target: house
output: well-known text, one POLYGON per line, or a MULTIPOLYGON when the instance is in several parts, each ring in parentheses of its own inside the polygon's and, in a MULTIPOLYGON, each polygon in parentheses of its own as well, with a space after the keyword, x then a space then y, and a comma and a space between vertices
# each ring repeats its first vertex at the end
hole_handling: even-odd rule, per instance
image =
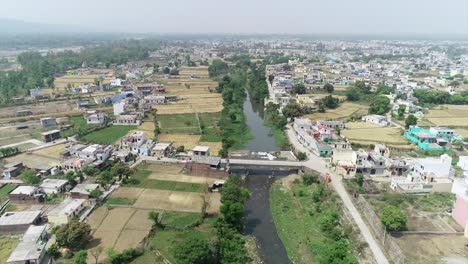
POLYGON ((70 155, 78 157, 78 158, 94 160, 104 161, 108 160, 111 155, 113 150, 112 146, 108 145, 93 144, 89 145, 83 144, 74 144, 65 148, 65 157, 70 155))
POLYGON ((113 122, 113 125, 133 125, 137 126, 141 125, 142 121, 142 119, 139 115, 133 114, 135 115, 121 115, 116 118, 113 122))
POLYGON ((0 235, 9 235, 22 234, 27 230, 30 225, 38 224, 41 222, 42 210, 24 210, 26 211, 5 212, 0 218, 0 235))
POLYGON ((376 144, 374 148, 374 152, 378 153, 382 156, 383 156, 387 158, 390 156, 390 149, 383 144, 376 144))
POLYGON ((50 131, 41 133, 41 139, 46 143, 54 141, 60 138, 61 134, 61 131, 59 130, 52 130, 50 131))
POLYGON ((148 140, 138 148, 137 152, 139 155, 146 156, 151 156, 152 150, 155 145, 155 142, 152 140, 148 140))
POLYGON ((149 95, 144 97, 145 101, 150 104, 165 104, 166 102, 165 96, 161 95, 149 95))
POLYGON ((367 152, 361 149, 360 148, 357 152, 356 168, 356 173, 361 173, 368 176, 377 175, 384 175, 386 168, 386 159, 378 153, 374 151, 367 152))
POLYGON ((4 166, 3 177, 7 179, 10 179, 19 175, 20 175, 24 167, 22 162, 13 162, 5 165, 4 166))
POLYGON ((411 169, 406 177, 392 177, 390 186, 394 191, 401 192, 419 193, 436 192, 450 192, 452 188, 454 172, 451 165, 452 158, 445 153, 438 158, 423 158, 411 159, 410 162, 411 169))
POLYGON ((40 189, 39 187, 33 186, 19 186, 16 188, 7 195, 12 203, 24 204, 28 204, 41 203, 44 201, 44 195, 40 189))
POLYGON ((218 157, 204 156, 200 156, 196 155, 191 158, 191 160, 187 162, 185 166, 187 174, 194 176, 200 176, 212 178, 222 179, 228 177, 228 172, 223 168, 221 168, 221 159, 218 157))
POLYGON ((311 131, 313 127, 311 120, 307 118, 296 118, 294 122, 293 126, 295 130, 301 129, 302 130, 311 131))
POLYGON ((28 264, 38 264, 42 263, 46 254, 46 247, 48 236, 46 230, 46 226, 44 225, 37 226, 31 225, 26 231, 18 244, 7 260, 6 264, 17 264, 21 263, 28 264))
POLYGON ((90 199, 91 197, 91 192, 92 192, 97 189, 99 189, 99 184, 77 184, 70 192, 72 198, 75 199, 90 199))
POLYGON ((89 101, 87 100, 78 100, 76 104, 78 109, 85 108, 87 108, 89 105, 89 101))
POLYGON ((62 162, 61 167, 62 167, 64 171, 77 171, 81 169, 81 168, 92 164, 94 160, 93 158, 71 158, 62 162))
POLYGON ((459 179, 455 179, 453 185, 451 192, 455 194, 456 198, 452 212, 452 216, 458 224, 462 226, 462 227, 466 227, 468 223, 468 156, 460 156, 457 164, 463 171, 464 178, 459 179))
POLYGON ((341 121, 331 121, 321 120, 317 120, 316 125, 319 126, 324 126, 330 128, 332 128, 336 130, 337 128, 342 130, 346 128, 345 124, 341 121))
POLYGON ((43 118, 40 118, 40 123, 43 128, 49 127, 52 126, 56 126, 57 124, 56 119, 51 117, 47 117, 43 118))
POLYGON ((417 144, 421 149, 431 151, 438 151, 446 149, 447 141, 441 138, 438 138, 434 135, 428 130, 415 126, 411 126, 409 130, 404 133, 404 137, 417 144))
POLYGON ((128 104, 126 100, 120 100, 120 101, 113 103, 113 112, 115 116, 121 115, 122 114, 126 112, 128 107, 128 104))
POLYGON ((68 223, 71 220, 76 217, 79 217, 87 207, 89 205, 89 201, 85 199, 75 199, 67 198, 54 208, 47 213, 48 221, 56 225, 60 225, 68 223))
POLYGON ((196 146, 192 149, 194 157, 195 156, 210 156, 210 148, 207 146, 196 146))
POLYGON ((357 153, 351 149, 337 149, 339 150, 334 150, 331 159, 331 163, 335 165, 335 170, 338 174, 345 175, 353 176, 355 174, 357 165, 356 166, 357 160, 357 153))
POLYGON ((33 88, 35 89, 30 89, 29 92, 30 92, 30 96, 34 98, 34 99, 39 98, 43 96, 42 90, 39 88, 33 88))
POLYGON ((438 138, 442 138, 447 141, 450 142, 454 141, 456 135, 453 129, 448 128, 444 127, 431 127, 429 130, 429 132, 433 135, 438 138))
POLYGON ((122 86, 124 81, 121 79, 118 78, 116 79, 111 80, 110 85, 113 86, 122 86))
POLYGON ((100 112, 94 112, 87 114, 83 117, 85 118, 87 124, 94 124, 99 125, 105 123, 108 119, 108 118, 107 114, 100 112))
POLYGON ((382 126, 387 126, 388 124, 387 118, 385 116, 377 115, 367 115, 362 117, 362 121, 364 121, 370 123, 371 123, 382 126))
POLYGON ((65 186, 66 186, 68 182, 67 180, 59 179, 45 179, 39 187, 47 194, 52 194, 63 193, 65 190, 65 186))
POLYGON ((140 146, 142 146, 143 145, 145 141, 144 132, 140 131, 135 131, 130 135, 122 137, 120 141, 120 148, 123 149, 128 150, 135 154, 138 154, 140 146))
POLYGON ((172 153, 174 148, 171 145, 171 143, 167 143, 159 142, 152 148, 151 152, 151 156, 154 156, 160 158, 166 157, 172 153))

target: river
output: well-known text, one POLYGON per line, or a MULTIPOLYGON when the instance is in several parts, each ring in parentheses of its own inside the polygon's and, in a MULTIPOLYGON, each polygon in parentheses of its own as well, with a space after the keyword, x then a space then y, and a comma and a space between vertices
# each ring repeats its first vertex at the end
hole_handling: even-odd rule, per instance
MULTIPOLYGON (((278 236, 271 212, 269 202, 269 191, 272 184, 276 178, 270 177, 271 172, 261 171, 251 171, 245 182, 245 186, 249 191, 251 195, 245 206, 246 210, 247 223, 245 230, 245 234, 253 236, 256 238, 262 260, 267 264, 286 264, 291 263, 283 244, 278 236)), ((254 151, 278 151, 281 149, 276 143, 274 138, 271 134, 271 130, 263 124, 263 105, 252 100, 247 96, 244 106, 244 113, 246 117, 246 122, 254 138, 247 143, 245 148, 254 151)), ((276 173, 275 176, 281 176, 276 173)))

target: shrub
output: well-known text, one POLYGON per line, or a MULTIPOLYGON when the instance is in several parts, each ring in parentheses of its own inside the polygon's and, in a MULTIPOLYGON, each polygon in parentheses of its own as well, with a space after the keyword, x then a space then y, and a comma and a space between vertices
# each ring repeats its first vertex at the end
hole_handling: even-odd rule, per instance
POLYGON ((403 211, 399 208, 395 206, 389 205, 388 205, 384 207, 383 212, 381 217, 381 221, 388 231, 401 231, 406 230, 407 218, 403 211))

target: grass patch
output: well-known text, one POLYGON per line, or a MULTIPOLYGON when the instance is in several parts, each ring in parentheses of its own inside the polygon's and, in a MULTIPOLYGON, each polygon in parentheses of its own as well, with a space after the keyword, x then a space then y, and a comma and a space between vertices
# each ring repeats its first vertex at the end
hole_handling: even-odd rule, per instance
POLYGON ((135 201, 134 199, 123 198, 117 197, 109 197, 108 199, 107 197, 105 204, 110 205, 133 205, 135 201))
POLYGON ((13 251, 19 242, 20 241, 16 238, 6 237, 0 236, 0 263, 7 263, 7 260, 10 255, 13 251))
POLYGON ((161 115, 157 115, 157 119, 160 124, 161 132, 164 133, 179 133, 196 134, 200 134, 200 126, 195 114, 191 113, 189 114, 183 114, 161 115))
POLYGON ((268 121, 267 120, 264 124, 271 129, 273 136, 275 139, 276 144, 282 148, 282 149, 286 149, 290 146, 289 141, 286 134, 284 130, 279 129, 270 122, 268 121))
POLYGON ((209 218, 204 220, 204 221, 200 226, 183 230, 184 231, 173 229, 163 229, 157 228, 145 249, 144 254, 131 262, 134 264, 138 264, 155 263, 156 254, 150 249, 154 248, 161 252, 161 254, 165 257, 172 263, 177 263, 173 255, 174 249, 177 246, 192 238, 199 238, 214 241, 216 238, 216 231, 214 224, 217 218, 209 218))
POLYGON ((92 143, 111 145, 113 144, 122 137, 126 135, 129 131, 137 129, 137 126, 111 126, 90 133, 81 138, 83 139, 81 140, 92 143))
POLYGON ((57 204, 61 203, 64 199, 65 198, 63 194, 54 194, 50 195, 47 195, 45 199, 45 203, 48 204, 57 204))
POLYGON ((200 213, 195 213, 173 212, 164 212, 161 223, 165 226, 177 228, 184 228, 195 225, 196 224, 201 220, 202 216, 200 213))
POLYGON ((165 190, 187 192, 204 192, 205 188, 204 184, 193 183, 189 183, 172 181, 168 181, 149 179, 148 178, 152 171, 147 170, 147 165, 145 164, 138 167, 136 171, 132 174, 131 179, 124 185, 130 187, 144 188, 165 190))
POLYGON ((8 199, 8 193, 15 189, 16 187, 16 185, 12 184, 7 184, 0 188, 0 203, 2 203, 8 199))

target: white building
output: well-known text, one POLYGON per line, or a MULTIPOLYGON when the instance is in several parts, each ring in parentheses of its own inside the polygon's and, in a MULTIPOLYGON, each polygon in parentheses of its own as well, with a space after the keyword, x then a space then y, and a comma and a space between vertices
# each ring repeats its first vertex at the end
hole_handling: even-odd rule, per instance
POLYGON ((123 80, 122 80, 118 78, 116 79, 111 80, 110 85, 113 86, 121 86, 123 84, 123 80))
POLYGON ((87 199, 76 199, 66 198, 62 203, 58 205, 50 211, 47 215, 48 221, 57 225, 61 225, 67 223, 75 217, 79 217, 87 207, 89 203, 87 199))
POLYGON ((15 249, 10 255, 6 263, 9 264, 17 264, 21 263, 36 264, 42 263, 44 257, 46 253, 45 249, 47 238, 46 225, 37 226, 31 225, 26 231, 22 238, 20 242, 15 249))
POLYGON ((364 121, 370 123, 371 123, 382 126, 387 126, 388 124, 387 118, 385 116, 377 115, 367 115, 362 117, 362 121, 364 121))
POLYGON ((67 180, 59 179, 45 179, 41 185, 40 186, 45 193, 48 194, 52 194, 63 193, 65 190, 65 186, 66 186, 68 182, 67 180))
POLYGON ((94 112, 96 113, 91 113, 85 116, 85 121, 86 119, 87 124, 101 124, 105 123, 108 118, 107 114, 100 112, 94 112))
POLYGON ((113 111, 114 115, 118 116, 126 112, 128 107, 128 104, 126 100, 121 100, 119 101, 114 103, 113 106, 113 111))

